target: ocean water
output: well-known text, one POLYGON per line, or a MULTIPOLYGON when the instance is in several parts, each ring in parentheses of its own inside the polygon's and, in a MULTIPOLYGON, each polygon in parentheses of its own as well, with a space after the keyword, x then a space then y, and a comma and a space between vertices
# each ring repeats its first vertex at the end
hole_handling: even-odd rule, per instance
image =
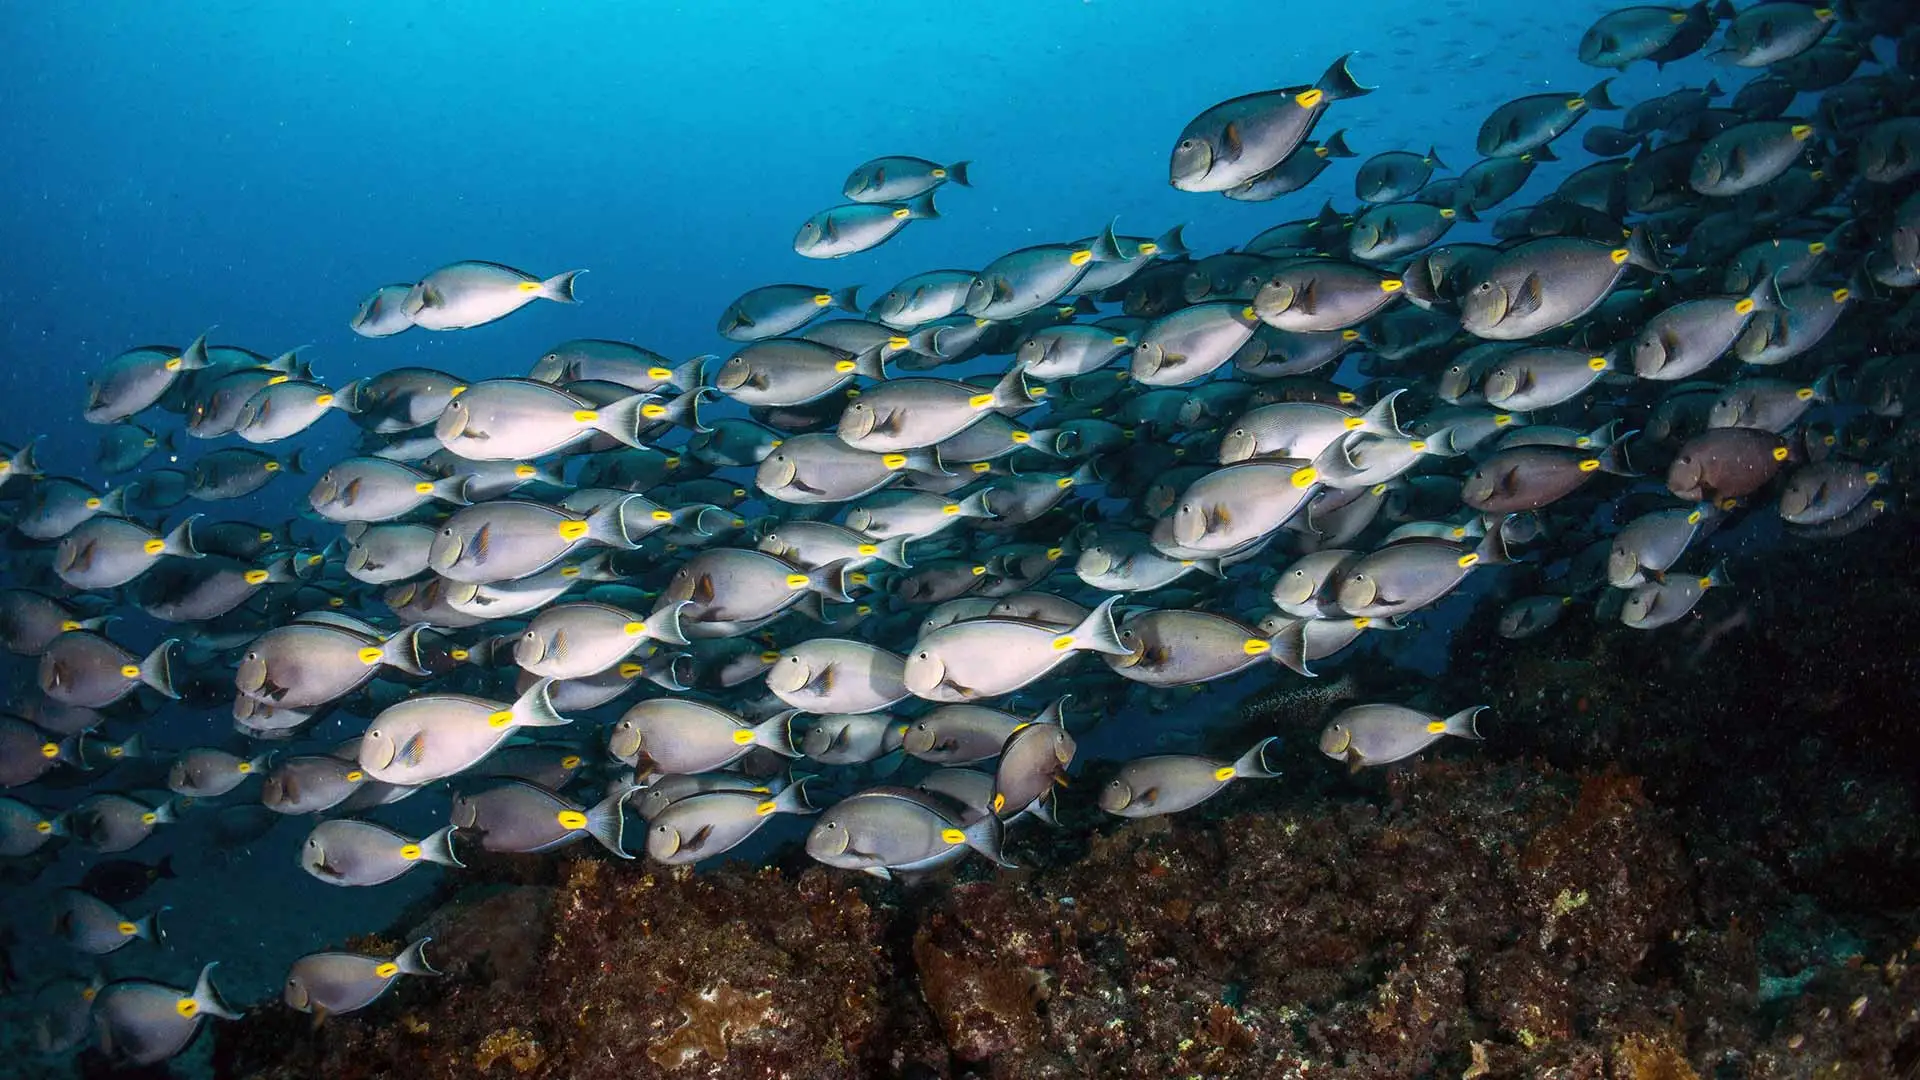
MULTIPOLYGON (((635 341, 677 360, 728 350, 714 323, 731 299, 760 284, 863 285, 863 303, 903 277, 936 267, 975 268, 1016 247, 1092 236, 1111 222, 1123 234, 1155 236, 1180 223, 1195 253, 1222 251, 1281 221, 1312 216, 1328 200, 1352 208, 1354 168, 1380 150, 1432 148, 1457 171, 1472 163, 1479 121, 1501 101, 1546 90, 1582 91, 1607 73, 1574 62, 1573 43, 1612 4, 1381 0, 1301 7, 1246 0, 995 0, 959 7, 823 0, 466 5, 208 2, 192 4, 22 5, 8 10, 0 74, 0 145, 11 150, 0 224, 0 442, 36 440, 47 471, 113 484, 92 462, 98 430, 79 421, 90 372, 132 345, 210 337, 271 356, 295 348, 329 386, 408 364, 454 371, 471 380, 520 374, 556 341, 592 337, 635 341), (1268 87, 1309 82, 1348 52, 1355 75, 1377 92, 1333 108, 1315 137, 1341 130, 1358 157, 1334 162, 1310 187, 1272 202, 1245 204, 1170 188, 1165 158, 1180 127, 1208 104, 1268 87), (543 276, 580 268, 576 306, 542 303, 474 330, 360 339, 347 324, 365 294, 460 259, 494 260, 543 276), (940 219, 914 223, 879 249, 824 263, 795 255, 792 236, 808 215, 837 203, 848 171, 881 153, 970 162, 972 186, 939 188, 940 219)), ((186 981, 204 960, 222 960, 221 989, 236 1004, 272 1000, 293 958, 384 927, 436 884, 436 867, 375 890, 326 889, 300 871, 294 855, 307 822, 286 821, 240 849, 220 849, 189 825, 163 831, 132 857, 172 857, 179 874, 132 908, 171 904, 167 949, 129 948, 102 965, 107 974, 186 981)), ((37 923, 37 907, 90 863, 69 855, 28 882, 4 885, 14 962, 26 984, 83 967, 37 923)), ((1449 635, 1486 594, 1490 579, 1449 600, 1403 640, 1370 638, 1362 661, 1438 676, 1448 662, 1449 635)), ((1081 744, 1092 758, 1200 748, 1203 729, 1168 733, 1164 714, 1135 702, 1081 744)), ((148 743, 165 752, 230 740, 227 710, 176 705, 143 725, 148 743)), ((1643 63, 1618 76, 1611 95, 1632 102, 1703 82, 1720 71, 1696 56, 1657 71, 1643 63)), ((278 524, 310 481, 291 477, 213 514, 278 524)), ((1576 132, 1503 208, 1534 202, 1587 162, 1576 132)), ((358 429, 331 415, 296 441, 317 464, 349 455, 358 429)), ((446 800, 436 791, 381 814, 395 829, 424 834, 443 820, 446 800)), ((1258 671, 1172 705, 1223 708, 1268 680, 1258 671)), ((31 692, 34 664, 14 656, 4 668, 8 696, 31 692)), ((796 820, 739 853, 756 858, 805 834, 796 820)), ((341 716, 316 731, 317 741, 354 735, 360 721, 341 716)), ((168 463, 187 468, 210 445, 184 439, 168 463)), ((128 641, 157 642, 165 628, 134 619, 128 641)), ((1487 240, 1491 224, 1459 225, 1448 240, 1487 240)), ((1721 551, 1740 551, 1763 523, 1721 539, 1721 551)), ((63 806, 75 792, 55 788, 34 795, 63 806)), ((1005 366, 993 356, 941 376, 1005 366)))

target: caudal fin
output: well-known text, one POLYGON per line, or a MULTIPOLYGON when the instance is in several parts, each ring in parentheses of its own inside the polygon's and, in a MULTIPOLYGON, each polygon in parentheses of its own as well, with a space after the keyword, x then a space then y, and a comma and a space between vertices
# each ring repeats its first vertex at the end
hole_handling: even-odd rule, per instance
POLYGON ((559 303, 572 304, 577 302, 574 293, 575 278, 586 270, 570 270, 540 282, 539 296, 559 303))

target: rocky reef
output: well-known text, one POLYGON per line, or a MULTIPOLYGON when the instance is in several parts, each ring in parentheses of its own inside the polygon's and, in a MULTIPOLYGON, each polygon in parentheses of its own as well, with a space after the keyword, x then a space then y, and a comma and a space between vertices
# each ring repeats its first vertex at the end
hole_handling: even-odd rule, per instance
POLYGON ((1097 761, 1062 802, 1065 829, 1021 832, 1012 852, 1028 869, 994 873, 975 863, 946 878, 901 886, 793 862, 692 873, 580 854, 570 860, 493 858, 451 881, 437 911, 394 928, 395 936, 433 932, 446 980, 409 979, 370 1010, 322 1024, 275 1007, 215 1031, 217 1071, 254 1080, 306 1078, 1000 1077, 1607 1078, 1893 1078, 1920 1075, 1920 974, 1913 971, 1920 878, 1916 759, 1912 528, 1904 521, 1807 552, 1770 579, 1752 577, 1701 610, 1685 645, 1579 619, 1535 640, 1502 642, 1477 620, 1459 634, 1448 675, 1424 693, 1496 706, 1485 747, 1458 747, 1407 768, 1352 777, 1303 750, 1297 778, 1238 786, 1197 813, 1130 824, 1100 816, 1081 789, 1102 779, 1097 761))

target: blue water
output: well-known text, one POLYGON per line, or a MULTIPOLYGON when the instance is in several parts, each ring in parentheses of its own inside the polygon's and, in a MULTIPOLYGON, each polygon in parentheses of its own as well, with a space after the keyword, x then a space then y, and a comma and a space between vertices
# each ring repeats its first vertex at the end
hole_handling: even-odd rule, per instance
MULTIPOLYGON (((679 359, 723 348, 714 319, 739 292, 776 281, 867 286, 870 298, 906 275, 939 267, 977 267, 1018 246, 1088 236, 1116 218, 1120 232, 1152 236, 1181 221, 1196 252, 1223 250, 1282 220, 1310 216, 1327 196, 1351 206, 1353 167, 1373 152, 1434 146, 1457 171, 1471 164, 1477 123, 1499 101, 1546 88, 1582 91, 1597 75, 1572 61, 1572 43, 1606 4, 1359 2, 1299 7, 1254 0, 887 4, 830 0, 802 5, 739 1, 681 3, 12 5, 0 73, 0 140, 10 162, 0 205, 0 442, 38 438, 49 471, 108 481, 89 465, 98 431, 78 421, 88 372, 142 342, 184 344, 201 332, 272 355, 297 346, 329 385, 406 364, 481 377, 522 373, 553 342, 582 336, 632 340, 679 359), (1310 189, 1261 205, 1180 192, 1166 184, 1166 155, 1181 126, 1209 103, 1271 86, 1309 83, 1344 52, 1375 95, 1338 104, 1318 134, 1344 127, 1358 158, 1334 163, 1310 189), (544 276, 584 267, 577 308, 543 303, 481 329, 357 339, 346 324, 368 291, 462 258, 500 261, 544 276), (972 162, 973 189, 941 188, 942 220, 914 224, 879 250, 824 264, 796 256, 791 239, 807 216, 836 202, 851 167, 887 152, 972 162)), ((203 867, 187 831, 135 851, 144 860, 177 849, 187 870, 172 950, 116 956, 111 969, 185 980, 203 959, 225 959, 231 998, 266 997, 290 958, 384 924, 437 870, 379 891, 326 890, 296 868, 297 824, 289 823, 221 867, 203 867)), ((171 708, 149 738, 175 748, 223 739, 228 717, 171 708)), ((1614 96, 1632 101, 1707 78, 1697 58, 1658 73, 1643 65, 1621 79, 1614 96)), ((1528 204, 1588 160, 1573 138, 1507 207, 1528 204)), ((356 431, 335 415, 300 440, 324 458, 342 456, 356 431)), ((214 516, 268 515, 300 493, 284 481, 214 516)), ((431 793, 390 820, 423 831, 445 802, 431 793)), ((7 667, 9 689, 31 684, 32 667, 16 660, 7 667)), ((183 446, 182 465, 210 444, 183 446)))

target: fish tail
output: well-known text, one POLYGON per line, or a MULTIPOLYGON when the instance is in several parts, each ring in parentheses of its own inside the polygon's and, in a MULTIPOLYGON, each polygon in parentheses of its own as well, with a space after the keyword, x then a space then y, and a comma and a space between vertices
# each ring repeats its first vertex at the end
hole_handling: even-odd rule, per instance
POLYGON ((1307 665, 1304 640, 1306 619, 1289 619, 1266 640, 1269 646, 1267 655, 1274 661, 1305 677, 1318 677, 1307 665))
POLYGON ((1474 552, 1480 558, 1475 565, 1503 565, 1513 562, 1502 537, 1503 516, 1501 522, 1489 528, 1474 552))
POLYGON ((757 725, 751 729, 754 743, 785 757, 794 758, 802 756, 793 739, 793 722, 801 710, 789 709, 775 715, 757 725))
POLYGON ((212 328, 199 335, 191 345, 182 352, 180 370, 185 371, 203 370, 210 365, 206 339, 212 328))
POLYGON ((637 449, 649 449, 639 438, 644 408, 659 401, 659 395, 649 392, 640 392, 593 410, 594 418, 586 426, 611 437, 630 447, 637 449))
POLYGON ((681 601, 662 605, 646 617, 647 636, 657 641, 684 646, 688 644, 682 624, 682 611, 692 605, 692 601, 681 601))
POLYGON ((41 474, 34 451, 38 441, 37 436, 18 450, 8 459, 6 472, 7 476, 37 476, 41 474))
POLYGON ((875 543, 875 557, 888 565, 904 569, 911 566, 906 548, 908 538, 902 534, 875 543))
POLYGON ((585 523, 587 527, 586 538, 607 546, 630 550, 638 547, 638 541, 628 521, 628 511, 634 500, 644 498, 637 495, 628 495, 600 507, 588 516, 585 523))
POLYGON ((1713 566, 1702 581, 1703 587, 1708 588, 1725 587, 1733 584, 1729 575, 1725 562, 1721 561, 1713 566))
POLYGON ((850 561, 842 559, 813 569, 806 573, 806 588, 835 603, 851 603, 852 599, 846 592, 846 568, 850 561))
POLYGON ((455 854, 452 844, 453 835, 458 831, 458 826, 448 825, 418 841, 422 859, 442 865, 457 867, 466 866, 455 854))
POLYGON ((695 676, 695 659, 690 653, 658 653, 646 660, 643 666, 643 676, 665 689, 680 693, 691 689, 695 676))
POLYGON ((336 389, 334 393, 336 401, 343 403, 341 407, 350 413, 357 413, 363 411, 362 397, 364 392, 362 384, 364 380, 354 379, 336 389))
POLYGON ((1016 868, 1017 864, 1007 859, 1002 853, 1004 826, 997 814, 985 813, 981 818, 962 830, 966 845, 1003 868, 1016 868))
POLYGON ((623 786, 587 811, 585 831, 616 857, 623 859, 633 859, 633 855, 625 850, 623 840, 625 815, 624 810, 625 803, 636 788, 629 786, 623 786))
POLYGON ((1397 400, 1406 391, 1396 390, 1383 397, 1361 416, 1361 425, 1358 430, 1385 437, 1406 438, 1397 416, 1397 400))
POLYGON ((1620 106, 1610 97, 1609 88, 1613 78, 1607 78, 1602 80, 1582 95, 1589 109, 1608 111, 1618 110, 1620 106))
POLYGON ((991 390, 992 407, 996 409, 1024 409, 1036 406, 1041 402, 1031 392, 1025 381, 1023 366, 1015 363, 991 390))
POLYGON ((861 286, 855 285, 830 292, 830 303, 832 307, 842 311, 858 313, 860 309, 857 298, 857 294, 861 286))
POLYGON ((772 800, 775 813, 806 815, 818 813, 820 808, 813 801, 809 794, 809 784, 814 778, 810 776, 799 776, 775 794, 772 800))
POLYGON ((412 675, 423 676, 430 674, 422 662, 419 645, 421 635, 431 628, 430 624, 422 622, 409 624, 382 641, 380 662, 412 675))
POLYGON ((157 824, 171 824, 177 822, 178 818, 175 812, 175 799, 169 798, 152 807, 157 824))
POLYGON ((1637 429, 1612 440, 1598 456, 1600 470, 1614 475, 1632 477, 1643 475, 1642 471, 1635 468, 1629 456, 1629 448, 1632 441, 1640 433, 1637 429))
POLYGON ((538 293, 541 297, 560 303, 572 304, 577 302, 574 293, 575 278, 586 270, 570 270, 542 281, 538 293))
POLYGON ((1190 250, 1185 242, 1183 233, 1186 226, 1184 223, 1172 227, 1156 238, 1156 256, 1172 258, 1189 254, 1190 250))
POLYGON ((885 355, 886 344, 882 343, 860 352, 851 357, 855 374, 875 380, 883 380, 888 377, 885 367, 885 355))
POLYGON ((120 487, 107 492, 100 497, 100 506, 96 514, 103 516, 126 517, 126 507, 127 487, 120 487))
POLYGON ((717 391, 702 387, 696 387, 670 399, 664 405, 665 411, 659 419, 700 433, 714 430, 701 419, 700 406, 710 393, 718 397, 717 391))
POLYGON ((459 506, 472 505, 467 493, 472 478, 466 475, 452 475, 431 482, 430 497, 459 506))
POLYGON ((974 493, 961 500, 958 504, 957 516, 973 518, 992 518, 996 516, 988 507, 986 489, 974 493))
POLYGON ((174 646, 178 644, 178 639, 167 639, 154 648, 138 665, 138 679, 170 699, 179 699, 181 695, 174 688, 171 670, 171 657, 174 646))
POLYGON ((969 172, 972 162, 965 160, 961 160, 946 166, 949 181, 963 187, 971 187, 969 172))
POLYGON ((437 976, 443 973, 432 966, 425 957, 424 946, 433 939, 429 935, 412 943, 392 960, 401 974, 423 976, 437 976))
POLYGON ((1486 706, 1473 706, 1447 717, 1444 722, 1444 733, 1471 740, 1481 741, 1484 737, 1478 732, 1476 721, 1478 715, 1490 708, 1486 706))
POLYGON ((146 757, 146 744, 143 734, 138 733, 116 746, 119 759, 139 759, 146 757))
POLYGON ((164 554, 187 558, 199 558, 202 554, 195 544, 193 524, 201 515, 195 514, 189 516, 162 538, 164 554))
POLYGON ((555 680, 543 677, 531 687, 511 707, 514 727, 549 727, 564 726, 571 723, 571 719, 559 714, 552 703, 551 688, 555 680))
POLYGON ((1627 260, 1630 264, 1657 274, 1666 274, 1666 267, 1655 247, 1650 235, 1643 224, 1635 226, 1631 231, 1626 246, 1628 253, 1627 260))
POLYGON ((706 365, 710 362, 718 359, 718 355, 709 353, 696 356, 677 367, 673 368, 667 382, 684 391, 694 390, 704 385, 704 374, 706 365))
POLYGON ((910 220, 927 220, 939 218, 941 215, 934 202, 934 192, 930 190, 909 200, 904 204, 910 220))
POLYGON ((1117 595, 1106 598, 1077 626, 1069 634, 1074 649, 1100 652, 1113 655, 1131 655, 1132 650, 1120 641, 1111 610, 1120 599, 1117 595))
POLYGON ((1070 693, 1057 698, 1046 706, 1034 719, 1031 723, 1042 724, 1053 723, 1066 729, 1065 714, 1066 705, 1073 698, 1070 693))
POLYGON ((1326 157, 1333 158, 1349 158, 1357 156, 1350 148, 1345 140, 1346 129, 1339 129, 1325 139, 1321 145, 1326 157))
POLYGON ((1091 253, 1091 263, 1115 263, 1128 261, 1126 254, 1120 246, 1111 221, 1093 240, 1089 246, 1091 253))
POLYGON ((169 910, 169 907, 164 906, 140 919, 134 921, 135 937, 159 944, 164 943, 165 933, 159 921, 161 914, 169 910))
POLYGON ((1372 92, 1376 88, 1360 84, 1350 71, 1349 64, 1353 54, 1349 53, 1334 61, 1316 84, 1316 88, 1322 91, 1328 101, 1336 101, 1363 96, 1372 92))
POLYGON ((1281 775, 1274 755, 1277 751, 1279 740, 1277 736, 1264 738, 1233 763, 1234 776, 1245 778, 1275 778, 1281 775))

